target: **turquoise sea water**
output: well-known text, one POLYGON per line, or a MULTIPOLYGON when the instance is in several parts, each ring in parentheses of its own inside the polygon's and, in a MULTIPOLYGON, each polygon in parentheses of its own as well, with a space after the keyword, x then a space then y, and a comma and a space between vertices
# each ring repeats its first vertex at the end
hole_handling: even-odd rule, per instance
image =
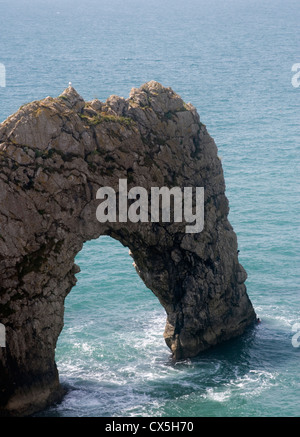
POLYGON ((241 337, 204 353, 195 359, 172 363, 162 336, 165 322, 164 309, 137 276, 127 249, 108 237, 86 243, 76 260, 81 268, 77 284, 65 301, 65 326, 57 343, 56 358, 61 380, 70 389, 62 403, 40 414, 50 416, 300 416, 300 347, 292 347, 293 325, 300 322, 299 255, 300 230, 299 153, 300 88, 292 87, 292 65, 300 62, 300 10, 298 0, 234 0, 224 1, 170 0, 84 1, 0 0, 0 62, 6 67, 6 87, 0 87, 0 122, 18 109, 22 104, 48 96, 58 96, 70 82, 87 101, 95 97, 105 100, 111 93, 127 97, 131 89, 153 79, 173 88, 185 100, 193 103, 217 144, 222 159, 230 208, 230 220, 238 236, 241 263, 248 272, 247 287, 249 296, 262 323, 241 337))

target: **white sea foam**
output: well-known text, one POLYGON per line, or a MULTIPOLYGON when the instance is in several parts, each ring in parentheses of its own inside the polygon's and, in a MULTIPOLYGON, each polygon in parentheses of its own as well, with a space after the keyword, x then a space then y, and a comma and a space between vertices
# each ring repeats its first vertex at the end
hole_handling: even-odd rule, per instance
POLYGON ((206 394, 203 396, 209 400, 210 400, 218 402, 223 402, 227 401, 230 397, 231 396, 231 392, 230 389, 226 389, 222 391, 220 391, 216 389, 208 388, 206 394))
POLYGON ((265 371, 254 370, 250 370, 246 375, 233 379, 229 382, 224 384, 220 387, 208 388, 203 396, 206 399, 222 403, 233 399, 237 397, 243 397, 248 399, 252 397, 260 396, 263 391, 268 389, 277 384, 276 378, 278 374, 265 371))

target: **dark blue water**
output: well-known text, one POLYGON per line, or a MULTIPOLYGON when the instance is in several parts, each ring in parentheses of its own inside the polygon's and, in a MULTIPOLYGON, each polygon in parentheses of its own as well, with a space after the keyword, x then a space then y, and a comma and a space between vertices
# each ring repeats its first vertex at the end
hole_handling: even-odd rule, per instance
POLYGON ((61 404, 46 411, 46 416, 298 416, 300 412, 300 348, 292 345, 293 325, 300 323, 299 256, 300 229, 299 150, 300 89, 292 86, 292 65, 300 62, 299 1, 248 1, 144 0, 76 1, 0 0, 0 62, 6 67, 6 87, 0 87, 0 122, 18 109, 22 104, 48 96, 58 96, 70 82, 87 101, 96 97, 104 101, 111 93, 127 97, 131 89, 153 79, 171 87, 187 101, 193 103, 217 144, 223 165, 230 208, 230 220, 238 236, 241 262, 248 272, 247 290, 262 323, 241 337, 209 351, 197 358, 173 364, 162 336, 165 320, 164 311, 157 300, 137 276, 127 249, 108 237, 87 243, 75 261, 81 266, 77 285, 66 299, 65 326, 57 344, 56 357, 61 379, 71 390, 61 404))

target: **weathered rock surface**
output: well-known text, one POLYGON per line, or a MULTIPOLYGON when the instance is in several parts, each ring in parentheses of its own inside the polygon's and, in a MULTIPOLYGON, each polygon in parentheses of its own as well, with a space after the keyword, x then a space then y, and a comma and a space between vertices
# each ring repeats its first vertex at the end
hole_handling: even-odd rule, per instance
POLYGON ((0 322, 6 326, 6 348, 0 348, 0 414, 27 415, 62 397, 55 360, 55 350, 57 339, 63 327, 64 299, 76 282, 75 274, 80 270, 73 261, 85 241, 107 234, 120 241, 130 249, 138 273, 166 309, 167 319, 164 337, 175 359, 194 356, 211 346, 240 334, 255 320, 255 314, 244 285, 247 275, 237 258, 237 238, 227 218, 228 208, 223 173, 216 146, 192 105, 186 104, 172 90, 152 81, 137 89, 132 90, 128 99, 112 96, 104 103, 97 100, 85 102, 71 86, 55 99, 50 97, 26 105, 0 125, 0 322), (153 186, 205 187, 205 213, 204 228, 201 233, 186 234, 184 223, 99 223, 96 218, 96 209, 99 204, 95 194, 100 186, 111 186, 118 192, 118 179, 128 179, 128 187, 141 186, 149 190, 153 186))

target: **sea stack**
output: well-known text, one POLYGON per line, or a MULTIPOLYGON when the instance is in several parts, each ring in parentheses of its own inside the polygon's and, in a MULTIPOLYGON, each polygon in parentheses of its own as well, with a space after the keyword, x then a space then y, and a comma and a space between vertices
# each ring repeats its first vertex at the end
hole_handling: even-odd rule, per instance
POLYGON ((63 326, 64 300, 76 282, 75 275, 80 269, 73 261, 85 242, 108 234, 129 248, 138 273, 148 288, 156 295, 166 312, 165 340, 175 360, 195 356, 208 348, 243 333, 248 326, 255 322, 256 316, 245 287, 246 272, 239 262, 236 235, 228 220, 229 210, 222 167, 215 144, 193 105, 187 104, 171 89, 152 81, 132 90, 128 99, 113 95, 104 103, 98 100, 87 102, 70 86, 57 98, 48 97, 25 105, 0 125, 0 323, 5 327, 5 347, 0 347, 0 415, 25 416, 42 409, 63 396, 55 361, 55 346, 63 326), (95 195, 100 187, 111 187, 118 194, 120 180, 126 180, 128 188, 143 186, 149 193, 152 187, 204 187, 204 225, 201 232, 186 233, 186 222, 164 221, 133 222, 129 221, 101 222, 95 217, 99 202, 95 195))

